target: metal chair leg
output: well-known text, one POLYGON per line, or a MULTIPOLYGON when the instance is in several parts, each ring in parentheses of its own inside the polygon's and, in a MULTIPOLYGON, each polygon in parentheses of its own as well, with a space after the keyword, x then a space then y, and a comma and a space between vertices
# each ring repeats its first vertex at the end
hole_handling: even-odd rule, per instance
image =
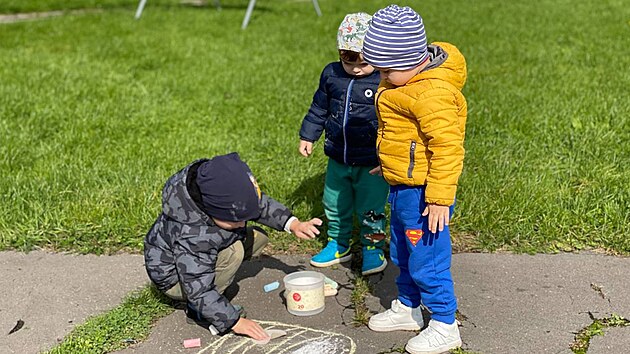
MULTIPOLYGON (((147 0, 140 0, 139 5, 136 12, 135 17, 136 20, 140 18, 141 16, 147 0)), ((221 8, 221 5, 220 0, 214 0, 214 4, 218 11, 219 10, 220 12, 221 8)), ((317 0, 313 0, 315 1, 317 0)))
POLYGON ((139 5, 136 12, 135 17, 136 20, 139 19, 142 13, 146 3, 146 0, 140 0, 139 5))
POLYGON ((252 13, 255 6, 256 0, 250 0, 248 6, 245 16, 242 23, 242 27, 240 28, 244 29, 246 28, 250 19, 252 13))
POLYGON ((319 5, 317 0, 313 0, 313 5, 317 14, 317 15, 321 17, 322 15, 319 5))

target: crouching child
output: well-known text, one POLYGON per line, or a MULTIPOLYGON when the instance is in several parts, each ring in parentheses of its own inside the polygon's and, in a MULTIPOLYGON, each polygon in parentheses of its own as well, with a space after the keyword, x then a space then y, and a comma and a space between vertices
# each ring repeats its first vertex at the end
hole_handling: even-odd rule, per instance
POLYGON ((232 282, 243 260, 260 255, 269 239, 262 229, 246 226, 250 220, 277 230, 286 230, 301 239, 310 239, 316 237, 321 220, 316 218, 303 222, 294 216, 289 209, 261 191, 250 169, 235 152, 193 162, 169 178, 162 190, 162 211, 146 236, 144 242, 145 266, 149 277, 159 290, 174 300, 185 302, 187 316, 215 334, 224 334, 230 331, 259 340, 265 340, 268 336, 261 326, 254 321, 240 317, 238 307, 231 304, 223 293, 232 282))

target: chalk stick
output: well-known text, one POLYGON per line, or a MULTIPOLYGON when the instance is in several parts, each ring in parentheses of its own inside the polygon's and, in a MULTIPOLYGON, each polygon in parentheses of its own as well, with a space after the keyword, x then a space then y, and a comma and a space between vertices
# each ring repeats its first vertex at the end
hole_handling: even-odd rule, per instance
POLYGON ((279 285, 279 283, 280 282, 276 281, 265 285, 264 286, 263 288, 265 292, 269 292, 278 289, 279 285))
POLYGON ((252 342, 258 345, 264 345, 268 343, 271 339, 271 337, 267 337, 266 339, 260 340, 256 340, 252 338, 252 342))
POLYGON ((184 340, 183 344, 184 348, 194 348, 201 347, 201 339, 199 338, 194 338, 192 339, 188 339, 184 340))
POLYGON ((329 284, 333 289, 337 289, 338 287, 338 283, 331 279, 325 276, 324 280, 325 284, 329 284))
POLYGON ((287 332, 282 330, 276 329, 268 329, 264 331, 270 336, 266 339, 262 340, 256 340, 252 339, 253 342, 258 345, 263 345, 267 344, 271 340, 284 336, 288 333, 287 332))
POLYGON ((287 333, 286 331, 277 329, 267 329, 266 331, 270 336, 272 340, 286 335, 287 333))
POLYGON ((330 284, 325 284, 324 289, 324 296, 333 296, 337 295, 338 291, 335 287, 334 289, 330 284))

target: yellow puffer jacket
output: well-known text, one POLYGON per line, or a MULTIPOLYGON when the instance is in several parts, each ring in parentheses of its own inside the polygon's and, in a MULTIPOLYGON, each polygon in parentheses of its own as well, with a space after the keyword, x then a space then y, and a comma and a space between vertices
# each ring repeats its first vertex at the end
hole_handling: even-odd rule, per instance
POLYGON ((385 180, 391 185, 426 186, 425 202, 450 206, 454 202, 458 179, 463 168, 465 126, 467 115, 467 103, 461 91, 465 83, 467 74, 465 59, 458 49, 449 43, 435 42, 430 47, 430 51, 437 55, 425 70, 413 77, 406 85, 397 87, 381 80, 376 99, 379 126, 377 142, 380 162, 385 180), (433 67, 440 57, 445 51, 448 56, 438 67, 433 67))

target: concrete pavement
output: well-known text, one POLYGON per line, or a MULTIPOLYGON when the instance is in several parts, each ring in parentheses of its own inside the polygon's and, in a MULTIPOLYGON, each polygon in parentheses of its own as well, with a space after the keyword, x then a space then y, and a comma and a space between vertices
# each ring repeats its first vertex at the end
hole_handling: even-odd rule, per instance
MULTIPOLYGON (((568 346, 573 342, 575 333, 592 322, 589 312, 599 319, 614 313, 630 319, 630 285, 627 274, 630 269, 630 258, 615 257, 591 254, 525 255, 498 254, 455 254, 452 268, 462 321, 461 332, 465 350, 482 353, 572 353, 568 346)), ((308 317, 293 316, 285 310, 282 285, 276 292, 264 293, 263 284, 282 280, 283 275, 297 270, 310 269, 306 256, 265 256, 244 264, 235 285, 228 289, 235 303, 243 305, 249 318, 261 321, 264 327, 282 328, 290 334, 265 346, 254 346, 247 339, 232 335, 216 337, 200 327, 186 324, 183 312, 178 311, 158 321, 148 340, 120 352, 124 354, 139 353, 248 353, 277 353, 314 354, 353 353, 364 354, 397 352, 414 333, 410 332, 373 333, 365 327, 353 327, 352 322, 354 313, 350 301, 353 273, 343 265, 336 269, 328 268, 320 270, 341 285, 339 295, 326 298, 326 309, 320 314, 308 317), (202 347, 193 349, 183 349, 182 341, 189 338, 201 338, 202 347)), ((100 313, 116 304, 126 291, 142 286, 146 281, 141 256, 135 255, 113 256, 107 264, 95 265, 107 261, 109 257, 54 255, 36 252, 27 255, 11 252, 1 252, 0 265, 4 275, 0 281, 3 290, 0 299, 0 353, 32 353, 48 348, 88 315, 100 313), (73 297, 52 297, 59 283, 71 286, 73 297), (26 322, 25 328, 10 335, 6 334, 20 317, 26 322), (56 310, 43 316, 35 315, 51 308, 56 310), (54 274, 53 268, 64 269, 63 275, 54 274), (26 338, 36 338, 38 343, 27 343, 26 338), (62 281, 52 281, 59 276, 63 276, 62 281), (107 267, 107 272, 97 273, 107 267), (107 285, 114 278, 116 283, 107 285)), ((382 311, 396 295, 394 280, 397 274, 395 267, 389 266, 384 274, 368 277, 374 289, 366 298, 366 304, 372 313, 382 311)), ((588 353, 626 353, 630 339, 630 327, 606 329, 605 336, 593 337, 588 353)))
POLYGON ((143 257, 139 255, 98 256, 92 255, 69 255, 40 252, 32 252, 27 254, 15 252, 0 252, 0 354, 18 354, 36 353, 49 349, 55 345, 77 325, 85 321, 87 317, 105 312, 119 304, 126 294, 141 287, 148 281, 143 264, 143 257), (8 335, 20 319, 25 323, 21 329, 8 335))

